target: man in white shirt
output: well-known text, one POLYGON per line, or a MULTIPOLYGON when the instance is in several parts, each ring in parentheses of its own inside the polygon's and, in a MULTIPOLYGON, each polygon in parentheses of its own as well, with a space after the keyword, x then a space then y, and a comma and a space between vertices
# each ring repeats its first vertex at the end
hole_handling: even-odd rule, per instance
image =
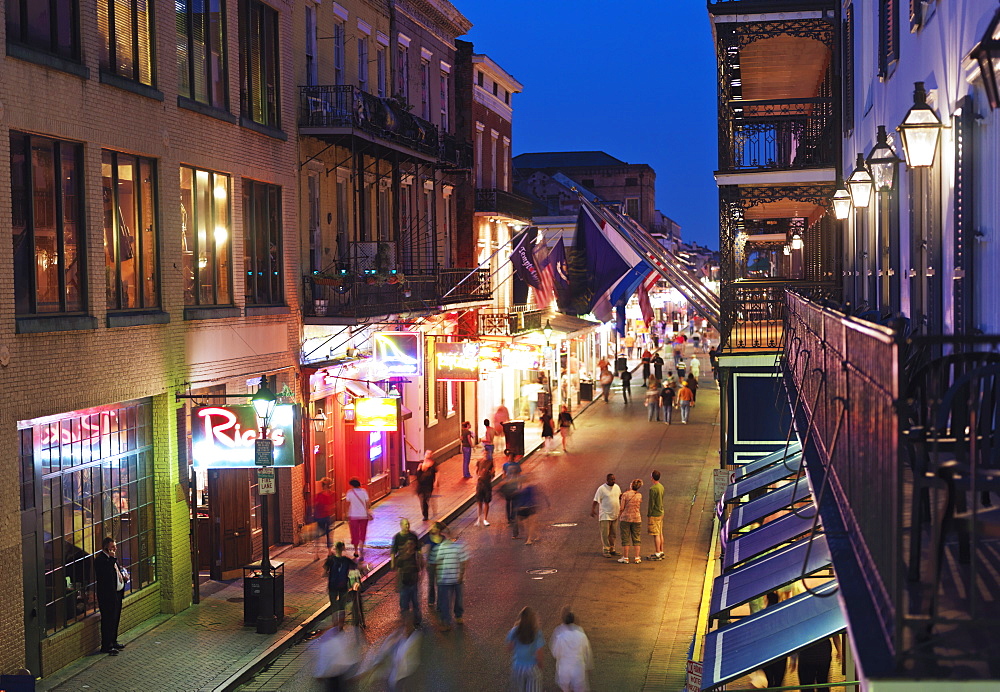
POLYGON ((621 489, 616 483, 615 475, 608 473, 606 483, 601 485, 596 491, 593 502, 591 515, 599 519, 600 531, 604 558, 620 555, 614 550, 620 506, 621 489))
POLYGON ((587 675, 587 671, 593 668, 592 650, 587 637, 582 628, 575 624, 575 615, 567 606, 562 613, 562 624, 554 629, 550 644, 550 649, 556 661, 556 681, 562 692, 585 692, 589 689, 587 675))

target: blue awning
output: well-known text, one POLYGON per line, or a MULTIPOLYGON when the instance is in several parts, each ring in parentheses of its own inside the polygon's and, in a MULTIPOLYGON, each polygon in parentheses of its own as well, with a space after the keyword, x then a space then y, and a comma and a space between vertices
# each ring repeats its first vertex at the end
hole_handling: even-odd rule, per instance
POLYGON ((817 588, 765 609, 706 635, 702 682, 703 691, 736 679, 772 661, 789 655, 809 645, 844 630, 846 625, 836 593, 837 585, 833 580, 817 588))
POLYGON ((740 467, 734 471, 734 478, 737 482, 741 479, 754 474, 771 465, 783 460, 786 456, 790 456, 801 452, 801 443, 796 440, 788 443, 787 449, 783 447, 777 451, 740 467))
POLYGON ((784 508, 788 507, 809 497, 811 492, 808 484, 805 478, 801 478, 797 482, 786 485, 750 502, 736 506, 726 523, 726 533, 730 535, 739 529, 748 525, 784 508))
POLYGON ((820 534, 810 539, 793 543, 729 572, 723 574, 715 579, 711 600, 710 615, 735 607, 831 565, 829 549, 824 535, 820 534))
POLYGON ((790 513, 747 533, 741 535, 724 545, 723 570, 727 570, 744 561, 766 552, 811 530, 815 519, 815 506, 801 508, 798 513, 790 513))
POLYGON ((723 502, 730 502, 740 497, 779 481, 798 472, 802 459, 801 451, 784 459, 751 476, 730 484, 723 495, 723 502))

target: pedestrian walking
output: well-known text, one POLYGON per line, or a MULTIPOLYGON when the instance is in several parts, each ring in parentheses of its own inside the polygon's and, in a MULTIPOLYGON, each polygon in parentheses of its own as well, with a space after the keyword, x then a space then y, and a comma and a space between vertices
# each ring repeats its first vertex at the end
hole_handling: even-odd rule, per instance
POLYGON ((619 376, 621 380, 623 397, 625 405, 629 402, 631 395, 630 385, 632 377, 631 371, 627 370, 622 371, 619 376))
POLYGON ((488 519, 489 510, 492 499, 492 472, 488 469, 484 469, 480 471, 477 481, 476 496, 478 511, 476 524, 486 527, 490 526, 488 519))
POLYGON ((643 381, 643 386, 647 386, 648 379, 650 375, 651 367, 652 354, 648 349, 644 349, 641 356, 643 381))
POLYGON ((687 375, 686 381, 692 393, 692 406, 696 401, 696 397, 699 384, 697 378, 692 374, 687 375))
POLYGON ((433 557, 436 569, 438 596, 438 609, 441 622, 441 631, 449 631, 454 623, 463 624, 464 607, 463 598, 463 588, 469 554, 466 545, 449 529, 445 528, 442 533, 446 539, 438 545, 433 557))
POLYGON ((334 512, 336 499, 333 489, 333 481, 329 477, 325 477, 320 480, 321 490, 316 495, 313 501, 313 517, 317 523, 318 533, 316 540, 316 546, 318 551, 320 536, 324 536, 328 555, 332 550, 332 539, 330 529, 332 516, 334 512))
POLYGON ((651 363, 653 367, 653 375, 656 379, 658 381, 662 380, 662 377, 664 361, 658 350, 653 355, 651 359, 651 363))
POLYGON ((437 548, 444 542, 445 538, 443 532, 445 525, 440 522, 434 522, 431 526, 429 531, 421 540, 421 547, 427 546, 427 553, 424 560, 427 576, 427 588, 428 594, 427 603, 429 608, 433 607, 436 602, 436 564, 434 560, 437 548))
POLYGON ((697 380, 700 376, 700 361, 697 355, 692 355, 688 363, 688 370, 689 376, 693 376, 697 380))
POLYGON ((602 389, 601 396, 605 403, 609 403, 610 392, 614 377, 610 370, 606 368, 600 371, 599 380, 602 389))
POLYGON ((492 469, 494 451, 495 447, 494 440, 496 433, 488 418, 483 420, 484 430, 482 441, 486 461, 488 462, 490 468, 492 469))
POLYGON ((633 550, 635 563, 641 563, 641 528, 642 524, 641 507, 641 496, 639 490, 644 482, 640 479, 636 479, 630 484, 630 488, 620 495, 620 509, 619 518, 623 555, 617 562, 627 564, 629 561, 630 546, 633 550))
POLYGON ((644 403, 648 411, 648 421, 660 421, 660 417, 659 412, 661 389, 656 378, 650 379, 650 385, 646 391, 644 403))
POLYGON ((528 478, 521 474, 519 490, 515 496, 514 502, 517 519, 523 526, 526 538, 525 545, 531 545, 538 541, 537 516, 543 502, 550 508, 547 497, 541 489, 528 478))
POLYGON ((660 396, 660 402, 664 421, 669 426, 672 422, 673 410, 676 392, 672 385, 665 384, 661 389, 660 396))
POLYGON ((341 611, 335 611, 333 615, 333 626, 324 633, 317 642, 314 675, 319 681, 326 692, 342 692, 348 689, 349 682, 356 674, 363 655, 362 637, 357 627, 347 627, 345 613, 341 611))
POLYGON ((616 374, 624 371, 628 369, 627 359, 624 353, 619 353, 615 360, 615 366, 614 371, 616 374))
POLYGON ((694 395, 687 380, 683 381, 680 389, 677 393, 677 398, 679 405, 681 416, 681 422, 686 425, 689 419, 690 409, 694 404, 694 395))
POLYGON ((544 407, 540 409, 541 413, 540 417, 541 427, 542 446, 546 455, 550 455, 554 444, 554 420, 548 409, 544 407))
POLYGON ((467 421, 462 423, 461 436, 461 449, 463 460, 463 478, 468 479, 472 477, 470 470, 470 465, 472 449, 475 443, 474 435, 471 429, 471 423, 467 421))
POLYGON ((113 537, 107 536, 102 541, 102 550, 98 552, 93 561, 96 580, 96 593, 101 619, 101 652, 116 657, 126 645, 119 643, 117 638, 126 583, 130 580, 128 571, 119 564, 117 557, 117 544, 113 537))
POLYGON ((558 418, 559 432, 560 432, 562 448, 563 452, 568 452, 567 443, 570 436, 575 427, 575 422, 566 405, 561 405, 558 418))
POLYGON ((366 490, 362 488, 360 480, 356 477, 349 480, 350 489, 346 494, 345 498, 348 504, 347 514, 351 541, 354 548, 354 558, 363 561, 368 522, 373 518, 370 506, 370 498, 366 490))
POLYGON ((713 379, 718 380, 718 353, 714 345, 708 351, 710 365, 712 372, 713 379))
MULTIPOLYGON (((324 573, 327 579, 327 588, 331 607, 334 613, 341 612, 346 612, 348 605, 353 601, 352 582, 360 583, 360 573, 357 563, 344 555, 345 546, 342 541, 338 541, 335 545, 333 554, 329 555, 324 564, 324 573)), ((358 614, 355 612, 355 624, 358 624, 358 614)))
POLYGON ((608 473, 606 479, 606 483, 599 486, 595 494, 592 507, 591 516, 598 518, 604 558, 620 555, 615 550, 616 533, 618 529, 618 520, 620 509, 620 503, 621 489, 616 483, 615 475, 608 473))
POLYGON ((437 472, 435 464, 431 456, 431 452, 427 451, 423 460, 416 473, 416 492, 420 501, 420 507, 423 521, 428 521, 429 515, 429 504, 435 488, 437 472))
POLYGON ((519 538, 520 530, 519 521, 517 515, 517 497, 520 491, 520 464, 515 464, 505 464, 505 475, 499 487, 499 491, 505 500, 505 508, 508 525, 511 528, 513 540, 519 538))
POLYGON ((654 552, 646 558, 650 560, 664 560, 662 524, 664 512, 663 502, 664 488, 660 481, 661 473, 657 470, 652 470, 651 475, 652 482, 648 493, 647 516, 647 532, 653 538, 654 552))
MULTIPOLYGON (((832 659, 832 643, 830 637, 816 642, 802 650, 798 654, 797 671, 800 685, 821 685, 830 682, 830 667, 832 659)), ((829 692, 829 687, 814 688, 814 692, 829 692)))
POLYGON ((509 649, 512 653, 512 672, 510 689, 514 692, 542 692, 542 673, 541 668, 543 660, 544 640, 535 611, 529 607, 523 607, 515 624, 506 637, 509 649))
POLYGON ((576 622, 575 614, 567 607, 562 610, 562 623, 555 628, 551 638, 550 649, 556 661, 556 682, 562 692, 585 692, 589 690, 588 671, 593 669, 593 657, 589 640, 583 630, 576 622))
POLYGON ((391 547, 391 555, 390 568, 396 572, 396 583, 399 596, 400 611, 404 614, 412 610, 413 618, 416 626, 420 627, 421 615, 418 591, 419 577, 423 567, 423 562, 419 547, 419 538, 410 529, 409 519, 402 518, 400 522, 400 531, 394 535, 391 547))
POLYGON ((418 689, 414 676, 420 664, 421 633, 417 630, 419 624, 415 622, 411 612, 401 613, 398 626, 387 634, 379 644, 375 653, 366 667, 366 671, 386 671, 379 678, 384 678, 390 692, 401 692, 418 689))
POLYGON ((504 437, 505 433, 503 426, 503 424, 510 420, 510 414, 508 408, 501 404, 496 410, 493 417, 493 423, 495 435, 498 437, 504 437))

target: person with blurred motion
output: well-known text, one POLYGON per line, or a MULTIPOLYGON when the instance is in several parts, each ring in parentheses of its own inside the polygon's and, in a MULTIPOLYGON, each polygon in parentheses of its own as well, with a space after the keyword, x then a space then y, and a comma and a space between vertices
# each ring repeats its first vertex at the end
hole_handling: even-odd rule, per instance
POLYGON ((524 527, 526 539, 525 545, 531 545, 538 540, 537 515, 543 502, 549 507, 548 500, 541 488, 531 481, 530 477, 522 473, 519 491, 514 498, 514 502, 517 519, 524 527))
POLYGON ((542 672, 543 652, 545 643, 535 611, 529 607, 523 607, 514 626, 508 633, 506 639, 509 649, 512 653, 512 669, 510 689, 514 692, 542 692, 542 672))
POLYGON ((463 590, 469 555, 467 547, 452 530, 445 528, 443 532, 445 540, 439 544, 432 558, 436 568, 438 596, 438 610, 441 622, 441 632, 450 631, 453 623, 463 624, 464 608, 463 590))
POLYGON ((540 414, 542 445, 546 455, 550 455, 554 444, 554 429, 553 418, 546 407, 539 408, 540 414))
POLYGON ((487 527, 491 526, 488 520, 489 509, 492 499, 492 470, 483 468, 479 473, 477 481, 476 494, 477 507, 478 511, 476 525, 487 527))
POLYGON ((325 477, 320 480, 321 490, 316 495, 313 501, 313 515, 318 527, 317 550, 320 536, 325 537, 327 553, 332 553, 331 518, 335 510, 336 499, 333 489, 333 481, 329 477, 325 477))
POLYGON ((622 371, 619 375, 621 381, 623 398, 625 404, 628 404, 631 396, 631 384, 632 374, 628 369, 622 371))
POLYGON ((664 361, 659 352, 660 351, 656 351, 651 358, 651 364, 653 368, 653 375, 657 381, 661 381, 662 377, 664 361))
POLYGON ((445 537, 443 533, 445 526, 442 522, 434 522, 427 534, 425 534, 421 540, 421 547, 427 546, 427 553, 423 562, 425 566, 427 575, 427 586, 428 594, 427 603, 429 608, 435 605, 436 599, 436 564, 434 560, 438 547, 445 541, 445 537))
POLYGON ((601 397, 605 403, 609 403, 609 399, 614 376, 611 371, 605 368, 600 371, 598 380, 601 387, 601 397))
POLYGON ((567 607, 562 610, 562 623, 555 628, 551 637, 550 650, 556 661, 556 682, 562 692, 585 692, 589 690, 588 671, 593 669, 593 656, 588 637, 576 622, 574 613, 567 607))
POLYGON ((363 639, 357 627, 347 627, 345 613, 341 611, 334 611, 332 619, 334 624, 318 640, 316 646, 316 662, 314 674, 326 692, 343 692, 349 689, 350 681, 356 674, 363 655, 363 639))
POLYGON ((660 421, 660 413, 659 415, 661 389, 657 378, 654 377, 649 380, 649 384, 644 399, 644 405, 646 406, 648 414, 648 421, 660 421))
POLYGON ((504 476, 498 488, 499 492, 505 498, 505 507, 508 525, 512 530, 512 539, 519 539, 519 523, 517 515, 516 499, 520 490, 520 483, 521 465, 511 456, 510 460, 503 466, 504 476))
POLYGON ((419 628, 421 621, 421 614, 418 589, 420 573, 423 567, 423 561, 419 546, 419 539, 415 533, 410 530, 410 524, 408 519, 404 518, 400 522, 400 531, 394 535, 391 547, 391 555, 390 568, 396 572, 400 609, 401 613, 406 613, 412 611, 415 625, 419 628))
POLYGON ((430 506, 430 500, 433 494, 436 482, 436 467, 430 451, 427 451, 424 458, 415 475, 416 479, 415 488, 420 501, 420 507, 423 521, 428 521, 430 506))
POLYGON ((575 427, 575 422, 566 405, 561 405, 558 417, 558 423, 563 453, 568 452, 567 443, 570 436, 575 427))
POLYGON ((343 541, 338 541, 334 548, 334 553, 329 556, 324 564, 324 570, 328 583, 328 594, 332 609, 335 613, 339 611, 346 611, 348 605, 352 600, 353 595, 351 591, 352 583, 352 575, 359 575, 358 564, 343 554, 345 547, 343 541))

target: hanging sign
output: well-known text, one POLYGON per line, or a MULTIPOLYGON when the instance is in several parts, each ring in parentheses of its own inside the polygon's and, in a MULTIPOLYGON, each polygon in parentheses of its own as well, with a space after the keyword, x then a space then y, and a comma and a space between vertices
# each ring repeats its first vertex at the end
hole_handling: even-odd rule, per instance
POLYGON ((442 342, 435 344, 436 381, 477 381, 479 377, 479 345, 473 342, 455 343, 442 342))
POLYGON ((355 411, 354 430, 359 431, 386 431, 393 432, 398 429, 399 412, 398 405, 399 399, 391 396, 386 398, 359 398, 354 401, 355 411))
POLYGON ((482 343, 479 346, 478 358, 480 375, 486 375, 500 370, 502 366, 502 350, 500 344, 482 343))
POLYGON ((378 332, 372 335, 373 343, 373 358, 379 369, 380 374, 384 375, 381 379, 392 377, 420 375, 422 370, 421 344, 422 334, 415 332, 378 332))
POLYGON ((541 348, 534 345, 521 343, 509 344, 504 350, 502 360, 504 367, 525 370, 532 370, 539 369, 542 361, 542 357, 541 348))
MULTIPOLYGON (((248 405, 200 407, 193 409, 191 426, 193 463, 198 468, 224 468, 253 467, 258 464, 256 443, 259 436, 259 421, 252 406, 248 405)), ((281 404, 276 406, 270 422, 270 433, 267 438, 273 445, 272 459, 275 466, 293 466, 301 462, 296 434, 299 417, 298 406, 291 404, 281 404)))

